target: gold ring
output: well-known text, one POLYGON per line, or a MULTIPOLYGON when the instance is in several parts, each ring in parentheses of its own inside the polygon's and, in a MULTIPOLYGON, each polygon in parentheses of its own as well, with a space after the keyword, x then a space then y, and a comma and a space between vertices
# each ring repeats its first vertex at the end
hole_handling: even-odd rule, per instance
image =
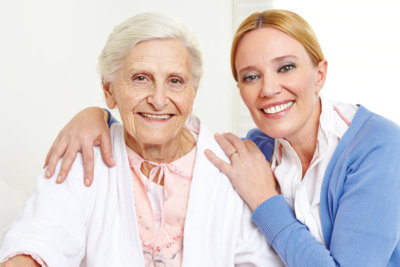
POLYGON ((232 156, 239 153, 237 151, 236 149, 235 151, 231 153, 229 157, 232 162, 232 156))

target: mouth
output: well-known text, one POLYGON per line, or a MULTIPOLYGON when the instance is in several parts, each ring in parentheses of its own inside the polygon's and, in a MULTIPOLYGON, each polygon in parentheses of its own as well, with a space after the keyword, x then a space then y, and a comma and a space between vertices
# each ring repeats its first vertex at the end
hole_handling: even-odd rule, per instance
POLYGON ((267 107, 269 108, 261 109, 264 113, 269 114, 275 114, 281 112, 290 108, 295 102, 296 101, 291 101, 284 103, 273 106, 267 107))
POLYGON ((155 114, 143 113, 139 113, 142 117, 147 118, 153 120, 162 121, 167 120, 173 116, 173 114, 155 114))

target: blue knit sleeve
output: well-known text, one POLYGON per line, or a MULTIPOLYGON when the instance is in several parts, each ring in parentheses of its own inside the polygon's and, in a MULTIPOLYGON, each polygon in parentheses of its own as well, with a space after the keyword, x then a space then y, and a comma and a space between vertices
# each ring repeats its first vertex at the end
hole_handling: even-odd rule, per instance
POLYGON ((268 161, 271 157, 274 149, 274 139, 270 137, 265 134, 260 130, 257 128, 255 128, 250 130, 247 134, 246 139, 252 140, 259 148, 263 153, 268 161))
POLYGON ((264 201, 254 212, 252 216, 253 221, 280 257, 286 266, 306 267, 313 266, 322 266, 327 267, 332 266, 336 266, 335 262, 330 253, 323 244, 316 240, 310 233, 307 227, 296 219, 294 212, 281 194, 264 201))
POLYGON ((108 114, 108 122, 107 120, 108 127, 112 127, 110 126, 114 123, 119 123, 119 121, 115 118, 113 117, 111 113, 108 109, 104 109, 108 114))

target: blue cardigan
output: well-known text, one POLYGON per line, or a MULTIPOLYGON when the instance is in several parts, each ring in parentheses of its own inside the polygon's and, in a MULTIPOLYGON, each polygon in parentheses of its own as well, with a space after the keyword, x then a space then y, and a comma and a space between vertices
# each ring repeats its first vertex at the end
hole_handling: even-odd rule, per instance
MULTIPOLYGON (((340 141, 327 168, 322 185, 320 206, 321 222, 325 245, 319 242, 311 235, 306 226, 297 220, 293 211, 281 194, 265 201, 253 212, 252 219, 287 266, 349 266, 353 267, 380 266, 400 266, 400 128, 392 122, 369 111, 365 107, 360 106, 349 128, 340 141)), ((250 131, 247 137, 255 142, 269 160, 273 152, 274 140, 264 134, 260 130, 256 129, 250 131)))

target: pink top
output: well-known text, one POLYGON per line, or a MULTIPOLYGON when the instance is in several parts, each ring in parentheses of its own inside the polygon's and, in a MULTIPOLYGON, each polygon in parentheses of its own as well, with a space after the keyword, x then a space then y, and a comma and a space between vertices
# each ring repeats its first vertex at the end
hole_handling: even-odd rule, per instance
POLYGON ((135 206, 137 215, 139 230, 146 266, 157 266, 160 264, 167 266, 181 266, 183 255, 183 242, 184 226, 192 176, 193 172, 196 154, 196 146, 187 154, 171 163, 158 163, 144 160, 136 153, 127 147, 135 198, 135 206), (153 165, 148 178, 144 176, 140 169, 141 165, 145 161, 153 165), (164 186, 156 185, 155 187, 153 181, 157 179, 159 183, 164 175, 164 186), (154 195, 161 193, 161 198, 154 197, 154 195), (153 203, 156 199, 160 203, 153 203), (157 188, 161 188, 160 192, 157 188), (159 206, 159 213, 157 210, 159 206))

